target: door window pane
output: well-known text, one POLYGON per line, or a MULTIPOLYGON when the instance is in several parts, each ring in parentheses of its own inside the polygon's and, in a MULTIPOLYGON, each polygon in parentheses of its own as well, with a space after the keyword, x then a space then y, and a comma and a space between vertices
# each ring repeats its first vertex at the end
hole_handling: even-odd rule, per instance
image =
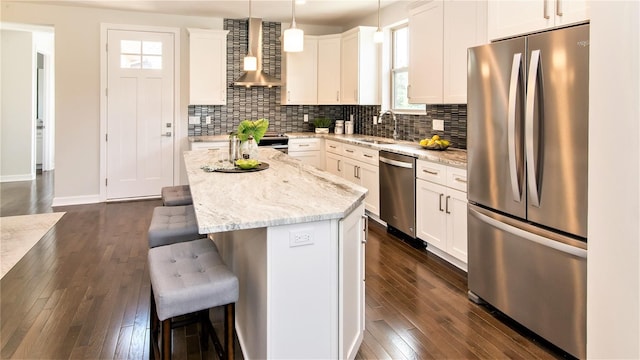
POLYGON ((129 40, 121 40, 121 53, 128 54, 140 54, 141 52, 141 41, 129 40))
POLYGON ((133 69, 137 68, 141 68, 141 61, 140 55, 131 55, 121 54, 120 59, 121 57, 121 68, 133 69))
POLYGON ((162 69, 162 57, 160 56, 143 56, 142 68, 147 69, 162 69))
POLYGON ((121 68, 134 69, 162 69, 162 42, 150 41, 126 40, 121 40, 120 47, 121 68))
POLYGON ((162 55, 162 43, 160 42, 144 41, 143 43, 143 47, 142 52, 144 55, 162 55))

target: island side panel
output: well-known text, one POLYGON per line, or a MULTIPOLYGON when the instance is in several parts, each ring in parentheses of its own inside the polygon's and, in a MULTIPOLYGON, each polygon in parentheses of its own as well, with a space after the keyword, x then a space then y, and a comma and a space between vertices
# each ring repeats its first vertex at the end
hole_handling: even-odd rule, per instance
POLYGON ((280 359, 285 358, 308 359, 338 359, 339 316, 338 307, 338 257, 339 233, 338 220, 326 220, 314 222, 268 227, 268 296, 269 300, 268 345, 267 358, 280 359))
POLYGON ((221 255, 227 265, 239 279, 239 298, 236 304, 236 332, 243 354, 243 359, 267 359, 267 309, 268 305, 267 256, 267 228, 258 228, 256 229, 242 230, 220 233, 213 235, 221 255))

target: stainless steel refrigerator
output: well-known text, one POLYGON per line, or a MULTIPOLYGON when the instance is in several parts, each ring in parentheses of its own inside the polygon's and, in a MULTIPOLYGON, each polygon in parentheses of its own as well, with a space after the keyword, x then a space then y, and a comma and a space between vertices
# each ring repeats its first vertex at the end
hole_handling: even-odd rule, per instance
POLYGON ((588 100, 589 74, 589 24, 575 26, 497 42, 468 49, 468 248, 468 275, 469 297, 473 300, 486 302, 563 350, 579 358, 586 358, 586 281, 587 235, 588 100))

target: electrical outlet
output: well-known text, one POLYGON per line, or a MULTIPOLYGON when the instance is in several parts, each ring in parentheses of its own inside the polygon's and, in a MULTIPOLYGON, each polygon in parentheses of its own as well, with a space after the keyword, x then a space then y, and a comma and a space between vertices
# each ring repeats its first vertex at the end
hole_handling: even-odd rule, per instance
POLYGON ((208 116, 205 117, 206 123, 207 124, 211 124, 212 122, 212 117, 208 115, 208 116))
POLYGON ((200 120, 201 121, 199 116, 189 116, 189 124, 192 125, 196 125, 200 124, 200 120))
POLYGON ((438 131, 444 131, 444 120, 434 119, 432 121, 432 126, 433 130, 438 131))
POLYGON ((313 236, 313 229, 303 229, 296 231, 290 231, 290 241, 289 246, 292 247, 311 245, 314 243, 313 236))
POLYGON ((378 118, 377 116, 373 116, 373 125, 376 125, 378 122, 378 118))
POLYGON ((309 121, 309 117, 308 114, 304 114, 303 117, 303 122, 307 122, 309 121))

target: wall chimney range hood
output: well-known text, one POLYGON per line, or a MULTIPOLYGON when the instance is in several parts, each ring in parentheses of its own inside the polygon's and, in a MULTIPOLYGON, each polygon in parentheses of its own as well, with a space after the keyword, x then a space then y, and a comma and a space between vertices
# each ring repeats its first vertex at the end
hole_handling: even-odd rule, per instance
POLYGON ((281 84, 280 80, 262 71, 262 61, 263 57, 262 48, 262 19, 258 18, 249 18, 248 30, 249 34, 248 44, 250 51, 257 59, 257 69, 254 71, 247 71, 237 79, 234 83, 235 86, 243 86, 247 87, 256 86, 263 86, 267 87, 280 86, 281 84))

